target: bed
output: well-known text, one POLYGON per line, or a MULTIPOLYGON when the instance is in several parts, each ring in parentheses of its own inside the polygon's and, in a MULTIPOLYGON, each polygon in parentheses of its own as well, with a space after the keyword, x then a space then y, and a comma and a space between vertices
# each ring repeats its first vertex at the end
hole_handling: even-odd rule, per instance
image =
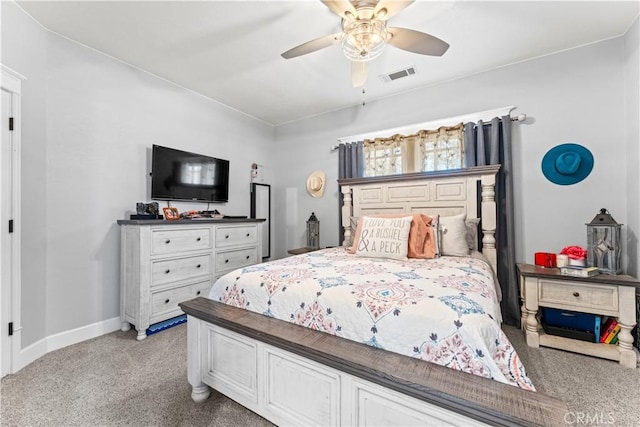
POLYGON ((240 269, 221 277, 212 288, 208 299, 198 299, 181 305, 188 315, 189 377, 194 401, 206 400, 212 387, 279 425, 485 425, 557 425, 563 417, 564 405, 535 391, 516 353, 500 328, 499 289, 495 282, 495 178, 498 167, 483 167, 460 171, 339 181, 343 196, 342 219, 345 247, 326 249, 240 269), (431 259, 407 258, 385 242, 393 258, 355 249, 373 225, 384 226, 385 237, 407 233, 419 214, 435 218, 463 218, 468 226, 480 222, 481 238, 467 238, 468 255, 450 256, 451 244, 438 240, 437 251, 444 255, 431 259), (355 219, 382 215, 397 214, 393 219, 379 219, 356 232, 355 219), (354 253, 347 253, 355 238, 354 253))

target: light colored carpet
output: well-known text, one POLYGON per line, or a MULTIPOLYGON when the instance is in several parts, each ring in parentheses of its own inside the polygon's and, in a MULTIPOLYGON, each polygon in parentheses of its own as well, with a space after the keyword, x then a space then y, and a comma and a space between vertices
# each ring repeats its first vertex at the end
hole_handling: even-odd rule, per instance
MULTIPOLYGON (((151 336, 141 342, 135 340, 135 331, 113 333, 49 353, 17 373, 2 378, 0 424, 6 426, 270 426, 270 423, 216 392, 204 403, 194 404, 190 397, 190 387, 186 379, 186 325, 183 324, 151 336)), ((528 374, 539 391, 565 400, 571 408, 566 420, 575 425, 640 426, 640 370, 623 369, 617 363, 547 348, 533 349, 526 346, 520 330, 505 326, 506 332, 523 361, 528 374)))
POLYGON ((2 379, 0 425, 7 426, 272 426, 269 422, 214 391, 206 402, 197 405, 190 399, 191 387, 187 382, 186 323, 152 335, 140 342, 136 341, 136 331, 116 332, 51 352, 18 372, 2 379))
POLYGON ((536 348, 527 347, 522 331, 505 325, 504 330, 520 357, 528 375, 539 392, 562 399, 567 403, 570 413, 565 416, 570 425, 600 425, 628 427, 640 426, 640 369, 623 368, 618 362, 544 347, 536 348))

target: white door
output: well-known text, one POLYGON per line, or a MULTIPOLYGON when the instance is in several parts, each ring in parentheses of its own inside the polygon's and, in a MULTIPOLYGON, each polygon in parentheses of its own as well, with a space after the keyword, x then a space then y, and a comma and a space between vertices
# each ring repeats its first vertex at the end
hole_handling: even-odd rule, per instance
POLYGON ((13 142, 12 133, 9 128, 9 119, 12 115, 13 108, 12 103, 12 93, 2 89, 1 120, 0 174, 0 192, 1 196, 0 213, 0 232, 1 236, 0 251, 1 262, 0 267, 1 293, 0 304, 1 322, 0 326, 1 344, 1 377, 11 372, 12 355, 11 338, 8 332, 8 325, 11 320, 12 298, 12 256, 13 234, 9 232, 9 223, 13 210, 12 160, 13 142))

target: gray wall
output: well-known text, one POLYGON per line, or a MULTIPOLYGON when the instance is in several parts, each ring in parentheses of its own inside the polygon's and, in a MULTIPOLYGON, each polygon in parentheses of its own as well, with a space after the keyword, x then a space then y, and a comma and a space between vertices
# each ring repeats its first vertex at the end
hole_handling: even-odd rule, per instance
MULTIPOLYGON (((626 162, 622 161, 633 142, 631 136, 627 144, 625 112, 625 52, 637 47, 638 39, 622 37, 509 66, 420 90, 278 127, 276 131, 278 157, 277 192, 280 201, 274 215, 277 231, 276 256, 285 256, 286 250, 304 244, 304 221, 313 210, 321 222, 321 245, 337 245, 339 213, 337 207, 337 153, 330 153, 328 148, 336 143, 337 138, 369 131, 386 129, 510 105, 519 106, 515 113, 526 113, 529 117, 525 123, 514 124, 514 142, 517 260, 532 262, 534 251, 558 252, 566 245, 586 245, 586 223, 592 219, 601 207, 606 207, 619 222, 628 224, 627 198, 638 205, 638 189, 630 189, 626 162), (571 186, 557 186, 546 180, 540 170, 541 159, 550 148, 565 142, 576 142, 591 150, 595 158, 594 170, 586 180, 571 186), (316 169, 325 170, 329 184, 324 199, 313 199, 306 193, 305 184, 308 173, 316 169), (630 46, 625 49, 625 39, 630 46)), ((628 100, 637 108, 637 98, 628 100)))
MULTIPOLYGON (((248 215, 250 204, 250 165, 255 162, 271 170, 275 142, 273 128, 216 102, 190 92, 61 37, 49 33, 36 24, 12 3, 2 2, 2 63, 28 77, 23 84, 22 226, 23 230, 22 261, 23 347, 44 337, 119 316, 119 230, 115 220, 127 218, 137 201, 149 201, 150 148, 153 144, 166 145, 230 160, 230 203, 211 206, 230 214, 248 215)), ((173 203, 181 211, 192 208, 204 209, 204 204, 173 203)), ((272 182, 273 176, 265 174, 265 183, 272 182)))
POLYGON ((626 158, 627 166, 627 222, 623 228, 627 229, 626 246, 629 263, 628 274, 638 277, 640 266, 640 255, 638 247, 638 240, 640 236, 640 135, 639 127, 640 123, 640 62, 639 47, 640 43, 639 18, 634 23, 625 36, 624 69, 625 93, 624 105, 625 111, 625 123, 624 127, 626 132, 627 152, 626 158))
MULTIPOLYGON (((127 216, 137 201, 149 200, 148 170, 152 143, 228 158, 231 162, 231 202, 218 208, 230 214, 249 214, 249 166, 255 162, 264 166, 265 182, 272 184, 274 257, 286 256, 286 250, 305 245, 305 222, 313 210, 321 221, 321 245, 338 244, 337 153, 329 151, 339 137, 386 129, 510 105, 529 116, 526 122, 513 125, 516 197, 517 256, 520 261, 531 261, 535 251, 558 251, 567 244, 586 244, 586 223, 604 206, 621 222, 628 241, 629 271, 637 273, 638 258, 637 241, 640 225, 638 122, 638 22, 622 37, 525 62, 378 101, 273 128, 167 82, 45 31, 11 2, 2 2, 2 63, 29 77, 23 86, 22 197, 22 303, 23 347, 53 334, 115 317, 119 315, 119 231, 114 221, 127 216), (547 150, 564 142, 576 142, 592 150, 596 160, 592 174, 580 184, 564 187, 549 183, 540 172, 540 161, 547 150), (328 183, 323 199, 313 198, 306 193, 306 177, 315 170, 326 171, 328 183)), ((204 205, 178 204, 178 209, 199 208, 204 205)))

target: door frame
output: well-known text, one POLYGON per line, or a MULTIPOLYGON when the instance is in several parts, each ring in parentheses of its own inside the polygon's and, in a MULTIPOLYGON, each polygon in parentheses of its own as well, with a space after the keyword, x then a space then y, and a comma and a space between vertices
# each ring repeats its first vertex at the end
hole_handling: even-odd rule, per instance
MULTIPOLYGON (((21 259, 21 185, 20 177, 21 173, 21 93, 22 81, 27 79, 20 74, 0 63, 1 71, 0 87, 12 95, 12 112, 13 122, 12 141, 13 145, 12 156, 12 213, 11 217, 14 221, 13 228, 13 236, 11 272, 11 291, 10 318, 13 323, 13 337, 7 341, 11 348, 9 361, 0 360, 0 364, 8 363, 9 367, 5 370, 9 373, 14 373, 22 367, 19 359, 21 350, 21 273, 20 269, 21 259)), ((0 332, 8 334, 7 325, 0 325, 0 332)), ((8 225, 1 224, 2 228, 8 225)))
POLYGON ((263 228, 262 236, 263 242, 261 242, 262 246, 262 261, 270 257, 271 249, 271 234, 270 230, 271 224, 271 187, 269 184, 257 183, 251 183, 251 193, 250 216, 252 218, 264 218, 266 221, 258 225, 263 228))

